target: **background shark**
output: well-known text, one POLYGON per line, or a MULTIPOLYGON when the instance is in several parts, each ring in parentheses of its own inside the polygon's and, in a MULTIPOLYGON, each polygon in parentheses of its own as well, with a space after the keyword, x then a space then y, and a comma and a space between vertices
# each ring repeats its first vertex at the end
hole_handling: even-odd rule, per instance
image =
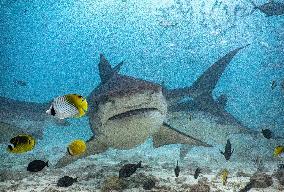
POLYGON ((262 5, 256 5, 254 1, 251 0, 251 2, 254 7, 255 8, 251 11, 254 12, 255 10, 259 10, 266 15, 266 17, 272 16, 276 16, 283 15, 284 13, 284 3, 277 2, 276 0, 270 0, 266 3, 262 5))
POLYGON ((50 106, 50 103, 41 103, 20 101, 4 97, 0 97, 0 103, 1 101, 0 110, 0 128, 1 126, 0 133, 0 143, 6 143, 10 141, 11 137, 20 134, 25 133, 33 135, 37 139, 43 139, 44 132, 44 128, 47 127, 48 123, 54 123, 59 126, 69 126, 70 124, 66 121, 57 119, 50 116, 46 114, 45 110, 50 106))
POLYGON ((37 139, 43 139, 43 131, 48 119, 44 111, 49 104, 45 104, 30 102, 21 101, 10 99, 11 98, 0 97, 0 103, 1 101, 0 110, 0 125, 1 129, 0 140, 1 143, 6 143, 10 141, 11 137, 15 136, 21 133, 25 133, 33 135, 37 139))

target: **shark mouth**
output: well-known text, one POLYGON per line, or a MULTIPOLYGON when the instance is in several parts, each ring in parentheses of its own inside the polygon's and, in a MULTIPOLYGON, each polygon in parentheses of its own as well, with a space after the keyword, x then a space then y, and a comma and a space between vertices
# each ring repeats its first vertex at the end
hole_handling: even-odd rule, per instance
POLYGON ((139 115, 145 113, 156 111, 160 111, 159 110, 158 108, 138 108, 140 109, 135 109, 131 110, 121 113, 120 113, 109 118, 108 120, 114 120, 121 119, 132 116, 139 115))

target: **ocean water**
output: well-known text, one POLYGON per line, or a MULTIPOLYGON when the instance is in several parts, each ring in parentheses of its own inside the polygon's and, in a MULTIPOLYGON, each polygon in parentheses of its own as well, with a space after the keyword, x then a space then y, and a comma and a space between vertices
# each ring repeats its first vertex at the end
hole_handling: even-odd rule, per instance
MULTIPOLYGON (((284 159, 273 157, 274 147, 284 144, 284 14, 267 17, 261 10, 255 9, 251 0, 181 0, 63 0, 0 0, 0 97, 1 101, 0 112, 1 133, 0 156, 0 191, 146 191, 144 184, 156 180, 152 191, 239 191, 256 175, 261 178, 265 176, 265 184, 254 186, 250 191, 283 191, 284 175, 278 167, 284 159), (72 93, 76 93, 86 97, 89 104, 89 113, 81 118, 68 118, 64 123, 45 113, 54 98, 72 93), (90 154, 59 168, 57 163, 64 158, 69 143, 76 139, 89 140, 92 136, 97 137, 105 134, 107 149, 102 152, 90 154), (167 123, 170 127, 212 146, 183 145, 183 138, 171 140, 170 133, 163 141, 167 144, 156 148, 154 135, 163 131, 157 125, 162 126, 163 121, 167 123), (22 154, 9 153, 6 149, 11 138, 20 133, 30 133, 35 135, 36 144, 34 149, 22 154), (121 69, 112 73, 105 86, 112 93, 119 89, 123 96, 118 96, 95 89, 103 86, 98 65, 100 61, 100 54, 103 54, 113 68, 123 60, 121 69), (102 112, 105 103, 98 105, 100 97, 94 96, 100 91, 116 102, 129 105, 137 112, 115 117, 122 112, 127 112, 127 106, 118 106, 102 112), (153 83, 159 87, 162 99, 154 94, 158 91, 145 86, 136 86, 136 81, 131 81, 127 86, 119 84, 119 79, 114 79, 120 74, 153 83), (142 160, 142 166, 129 178, 117 178, 120 168, 126 163, 137 163, 142 160), (37 173, 27 172, 28 163, 35 159, 49 161, 49 166, 37 173), (67 188, 57 186, 58 178, 66 176, 78 177, 78 182, 67 188), (229 161, 219 152, 224 150, 228 138, 231 142, 234 150, 229 161), (229 172, 228 182, 224 186, 219 173, 226 168, 229 172), (262 128, 273 131, 274 137, 270 139, 265 138, 261 132, 262 128), (177 88, 184 94, 172 100, 171 95, 177 88), (242 48, 229 60, 224 60, 225 54, 230 54, 238 48, 242 48), (202 168, 199 179, 192 178, 197 167, 202 168), (177 159, 181 170, 177 178, 174 172, 177 159), (105 125, 99 125, 104 116, 108 117, 105 125), (141 104, 143 111, 136 109, 134 103, 141 104), (146 104, 142 102, 148 96, 153 99, 146 104), (217 67, 226 63, 224 70, 217 67), (226 101, 222 105, 222 94, 226 101), (180 88, 188 88, 188 93, 180 88), (272 178, 272 185, 267 184, 272 178), (216 67, 208 71, 212 65, 216 67), (203 82, 200 77, 207 78, 203 82), (220 59, 224 62, 216 63, 220 59), (166 104, 166 110, 162 107, 166 104)), ((267 0, 252 0, 258 6, 265 4, 267 0)), ((284 2, 279 0, 278 6, 281 6, 284 2)), ((88 146, 87 151, 96 146, 88 146)))

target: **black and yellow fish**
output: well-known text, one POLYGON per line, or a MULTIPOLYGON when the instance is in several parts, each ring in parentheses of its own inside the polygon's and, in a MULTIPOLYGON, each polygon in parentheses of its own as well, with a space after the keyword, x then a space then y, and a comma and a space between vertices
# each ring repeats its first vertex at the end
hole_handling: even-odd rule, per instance
POLYGON ((223 169, 225 170, 222 170, 220 174, 221 176, 222 184, 225 186, 227 183, 229 172, 227 169, 223 169))
POLYGON ((87 100, 80 95, 76 94, 67 94, 67 95, 56 97, 51 104, 50 108, 45 112, 48 114, 54 116, 60 119, 71 118, 73 117, 78 118, 84 116, 88 108, 88 105, 87 100))
POLYGON ((21 134, 14 137, 10 140, 10 143, 12 143, 8 145, 7 150, 12 153, 24 153, 28 151, 31 151, 34 147, 36 143, 34 138, 30 135, 25 134, 21 134))

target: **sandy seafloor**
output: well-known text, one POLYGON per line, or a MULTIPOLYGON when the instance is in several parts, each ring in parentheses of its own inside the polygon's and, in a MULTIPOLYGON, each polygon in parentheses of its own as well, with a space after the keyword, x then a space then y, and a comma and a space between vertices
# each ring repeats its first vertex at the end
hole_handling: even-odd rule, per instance
MULTIPOLYGON (((198 192, 207 191, 238 191, 248 183, 253 174, 263 172, 272 177, 273 184, 266 188, 254 188, 249 191, 267 191, 271 192, 284 191, 284 186, 280 184, 275 175, 276 170, 281 159, 273 158, 273 148, 278 145, 283 144, 284 140, 266 140, 262 135, 254 136, 243 134, 231 134, 230 128, 227 129, 227 134, 221 135, 218 131, 218 127, 212 132, 210 126, 207 131, 203 129, 204 133, 201 139, 210 141, 210 137, 216 137, 213 133, 219 134, 219 138, 214 140, 211 138, 212 148, 194 147, 183 160, 179 159, 180 145, 169 145, 155 149, 152 145, 152 140, 150 139, 143 144, 131 150, 117 150, 111 149, 104 153, 98 155, 94 155, 77 161, 63 168, 55 169, 54 166, 56 162, 66 151, 66 146, 54 143, 49 145, 53 147, 38 148, 31 152, 21 155, 1 154, 0 191, 6 192, 19 191, 98 191, 116 191, 114 190, 107 190, 111 183, 105 181, 112 181, 112 188, 121 189, 120 191, 145 191, 142 184, 149 180, 153 180, 157 183, 151 191, 194 191, 198 192), (122 181, 117 180, 118 173, 123 164, 130 163, 136 163, 142 161, 143 168, 138 169, 134 175, 122 181), (48 160, 50 165, 37 173, 31 173, 26 171, 27 164, 34 159, 48 160), (78 181, 68 188, 56 187, 59 177, 67 176, 78 177, 78 181), (230 160, 226 161, 224 157, 220 154, 220 150, 224 150, 224 146, 227 138, 231 138, 232 146, 235 150, 230 160), (228 183, 224 186, 219 174, 225 168, 229 171, 228 183), (180 175, 177 179, 174 173, 175 164, 178 159, 181 170, 180 175), (197 167, 201 167, 201 173, 198 179, 194 179, 193 174, 197 167), (196 186, 203 186, 204 190, 196 186)), ((1 145, 1 149, 5 150, 6 145, 1 145)), ((196 134, 193 129, 191 131, 192 136, 196 134)), ((190 124, 195 122, 194 117, 190 124)), ((199 117, 195 121, 203 119, 199 117)), ((182 123, 186 126, 186 120, 182 123)))
MULTIPOLYGON (((120 166, 123 161, 115 160, 105 155, 100 155, 96 157, 92 156, 62 169, 45 168, 43 171, 36 173, 29 173, 24 170, 20 169, 17 171, 8 171, 8 177, 4 178, 5 182, 1 181, 1 191, 50 191, 101 191, 104 185, 104 181, 111 176, 117 176, 120 166), (57 187, 56 184, 58 179, 64 175, 68 175, 74 177, 78 177, 78 182, 67 188, 57 187)), ((133 176, 126 180, 132 188, 126 189, 123 191, 146 191, 142 188, 145 178, 155 178, 157 182, 156 186, 150 191, 196 191, 193 186, 199 182, 207 185, 210 187, 210 191, 239 191, 249 181, 250 177, 256 169, 249 165, 250 164, 244 165, 239 164, 230 170, 227 186, 223 186, 217 170, 214 171, 207 167, 203 168, 202 172, 197 180, 193 179, 194 167, 195 169, 194 162, 189 161, 182 163, 180 176, 176 178, 173 171, 174 167, 174 162, 169 163, 165 160, 152 158, 143 161, 144 168, 138 170, 133 176)), ((273 177, 273 185, 264 189, 253 189, 250 191, 283 191, 284 187, 279 184, 276 178, 273 177)), ((273 171, 265 172, 269 175, 273 175, 273 171)))

